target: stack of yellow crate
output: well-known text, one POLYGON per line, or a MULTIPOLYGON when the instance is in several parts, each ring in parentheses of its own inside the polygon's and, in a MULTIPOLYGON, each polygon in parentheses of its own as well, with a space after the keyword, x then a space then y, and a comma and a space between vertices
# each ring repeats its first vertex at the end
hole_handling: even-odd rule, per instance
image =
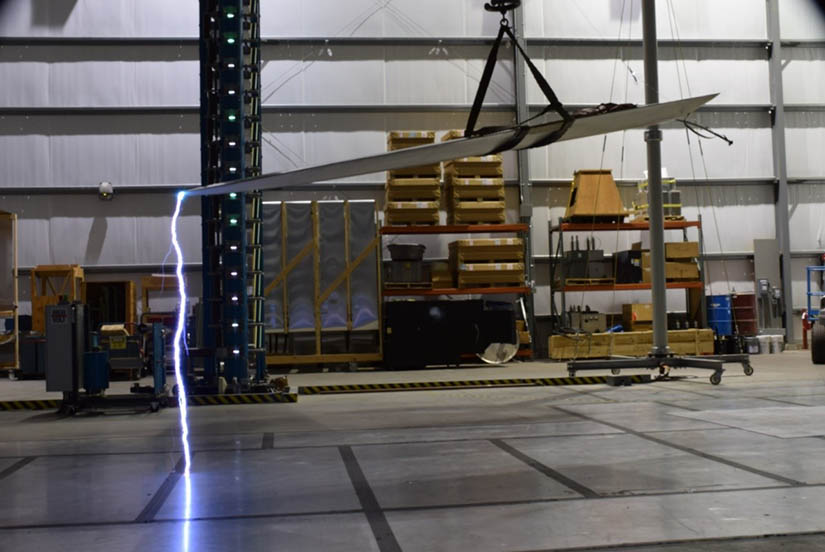
POLYGON ((465 239, 456 241, 449 244, 449 260, 451 270, 455 278, 456 286, 460 288, 467 287, 513 285, 524 285, 525 279, 524 256, 524 247, 522 238, 487 238, 483 239, 465 239))
MULTIPOLYGON (((438 224, 441 193, 441 169, 439 164, 429 165, 389 171, 387 178, 385 210, 385 223, 389 225, 438 224)), ((430 131, 394 131, 389 133, 387 142, 389 151, 430 144, 435 142, 435 133, 430 131)))
MULTIPOLYGON (((505 223, 505 196, 501 154, 462 158, 444 163, 444 175, 446 188, 448 224, 505 223)), ((446 141, 463 137, 464 130, 451 130, 441 140, 446 141)))

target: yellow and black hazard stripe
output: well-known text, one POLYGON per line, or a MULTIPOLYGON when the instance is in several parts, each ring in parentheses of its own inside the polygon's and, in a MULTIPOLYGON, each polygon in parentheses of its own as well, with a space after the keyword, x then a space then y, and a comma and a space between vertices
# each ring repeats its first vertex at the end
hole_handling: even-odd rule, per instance
MULTIPOLYGON (((333 385, 301 386, 298 394, 309 395, 404 391, 423 390, 439 390, 463 388, 492 388, 515 387, 577 385, 586 385, 603 384, 607 382, 607 376, 579 376, 575 377, 529 378, 475 380, 443 381, 408 382, 361 384, 333 385)), ((634 383, 642 383, 649 381, 643 376, 626 376, 634 383)))
POLYGON ((62 400, 54 399, 43 399, 39 400, 26 400, 4 401, 0 401, 0 411, 31 410, 47 410, 60 408, 62 400))
MULTIPOLYGON (((213 395, 196 395, 188 396, 187 401, 189 405, 198 406, 226 405, 240 405, 282 403, 296 403, 299 397, 294 393, 257 393, 255 394, 235 394, 213 395)), ((169 404, 174 407, 176 404, 174 401, 169 404)))

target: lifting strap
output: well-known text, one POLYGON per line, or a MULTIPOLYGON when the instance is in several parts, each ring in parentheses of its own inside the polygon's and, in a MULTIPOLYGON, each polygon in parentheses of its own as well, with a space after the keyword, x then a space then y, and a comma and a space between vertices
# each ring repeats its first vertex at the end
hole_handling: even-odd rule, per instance
POLYGON ((539 147, 556 141, 567 131, 574 119, 563 106, 546 80, 516 39, 506 17, 506 12, 512 5, 505 2, 493 2, 494 6, 484 5, 488 11, 500 11, 502 15, 501 23, 498 34, 488 56, 468 119, 464 137, 469 137, 487 134, 512 127, 486 127, 476 130, 475 126, 479 117, 490 81, 496 64, 498 51, 505 34, 516 47, 524 59, 540 89, 549 103, 540 113, 518 124, 518 132, 513 138, 490 153, 496 153, 512 148, 518 144, 530 129, 525 123, 530 120, 537 118, 552 110, 556 112, 562 119, 563 123, 561 128, 533 145, 533 147, 539 147))

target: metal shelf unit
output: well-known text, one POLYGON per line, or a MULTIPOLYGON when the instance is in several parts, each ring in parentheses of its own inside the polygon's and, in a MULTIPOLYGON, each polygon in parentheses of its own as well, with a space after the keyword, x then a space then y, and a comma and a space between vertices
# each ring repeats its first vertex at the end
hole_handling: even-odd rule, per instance
MULTIPOLYGON (((411 226, 385 226, 380 229, 380 235, 431 235, 454 234, 507 233, 526 235, 530 229, 529 224, 482 224, 411 226)), ((532 294, 532 288, 528 286, 511 286, 478 287, 458 288, 424 288, 382 289, 382 297, 432 297, 436 296, 514 294, 525 296, 532 294)), ((531 348, 518 351, 517 358, 532 358, 533 353, 531 348)), ((529 254, 526 250, 530 243, 525 239, 525 260, 529 258, 529 254)), ((528 324, 528 330, 532 329, 528 324)))
MULTIPOLYGON (((645 231, 650 229, 649 222, 596 223, 578 223, 564 222, 560 220, 557 224, 549 226, 551 305, 551 312, 555 312, 555 293, 561 293, 561 304, 560 323, 561 327, 568 327, 570 322, 566 318, 566 293, 573 292, 622 291, 643 291, 652 289, 652 283, 628 283, 568 284, 562 282, 562 286, 554 286, 554 276, 564 254, 564 232, 645 231), (558 235, 558 247, 554 249, 554 235, 558 235)), ((692 311, 700 327, 705 327, 707 318, 705 301, 703 300, 705 285, 704 254, 702 224, 701 219, 696 221, 664 221, 664 230, 682 230, 683 241, 687 241, 687 231, 692 228, 698 229, 699 256, 698 260, 700 279, 696 281, 671 281, 666 283, 666 289, 686 289, 686 302, 689 318, 692 311)))

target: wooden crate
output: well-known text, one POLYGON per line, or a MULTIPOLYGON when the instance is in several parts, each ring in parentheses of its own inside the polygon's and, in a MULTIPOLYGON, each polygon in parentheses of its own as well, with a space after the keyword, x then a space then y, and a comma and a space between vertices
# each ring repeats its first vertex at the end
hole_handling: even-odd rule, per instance
POLYGON ((524 241, 520 238, 479 238, 458 240, 448 244, 450 263, 495 262, 522 262, 524 258, 524 241))
POLYGON ((612 335, 607 333, 601 334, 589 334, 553 335, 548 339, 548 347, 551 359, 556 360, 601 358, 610 356, 610 348, 612 335))
POLYGON ((623 205, 621 197, 610 170, 579 170, 574 173, 574 178, 564 219, 570 221, 582 220, 586 221, 611 220, 622 221, 627 213, 623 205))
POLYGON ((442 136, 441 141, 444 142, 451 140, 462 138, 464 137, 464 129, 454 129, 447 132, 442 136))
POLYGON ((390 131, 387 137, 387 146, 390 151, 435 143, 435 132, 431 131, 390 131))
POLYGON ((439 224, 439 203, 430 201, 422 202, 388 202, 385 207, 385 223, 389 225, 422 224, 439 224))
POLYGON ((30 277, 31 281, 32 330, 45 334, 45 306, 57 304, 61 296, 65 295, 69 301, 84 301, 83 292, 83 283, 85 279, 84 270, 78 265, 39 265, 32 269, 30 277))
MULTIPOLYGON (((432 131, 393 131, 388 134, 387 143, 388 150, 392 151, 425 145, 434 143, 436 134, 432 131)), ((439 163, 429 165, 392 170, 388 174, 390 179, 415 177, 426 178, 441 178, 441 167, 439 163)))
POLYGON ((505 196, 504 181, 499 178, 460 178, 447 176, 445 183, 448 199, 452 201, 493 200, 504 200, 505 196))
MULTIPOLYGON (((583 334, 573 335, 559 335, 551 336, 548 342, 551 360, 563 360, 620 356, 643 357, 649 354, 653 342, 652 331, 633 331, 631 332, 583 334)), ((690 329, 668 331, 669 345, 674 353, 684 355, 705 355, 713 353, 713 332, 709 329, 690 329)))
POLYGON ((462 158, 445 163, 444 168, 444 172, 450 176, 462 178, 485 177, 503 177, 503 170, 501 156, 498 154, 485 156, 462 158))
POLYGON ((448 223, 453 224, 497 223, 501 224, 505 222, 506 218, 504 201, 469 201, 465 202, 453 203, 448 204, 448 223))
POLYGON ((517 285, 523 285, 525 276, 523 263, 468 263, 470 264, 459 263, 456 268, 457 284, 458 288, 465 287, 488 286, 506 285, 508 284, 517 285))
POLYGON ((386 200, 389 202, 412 201, 440 201, 441 195, 441 183, 439 178, 392 178, 387 181, 386 192, 386 200))

